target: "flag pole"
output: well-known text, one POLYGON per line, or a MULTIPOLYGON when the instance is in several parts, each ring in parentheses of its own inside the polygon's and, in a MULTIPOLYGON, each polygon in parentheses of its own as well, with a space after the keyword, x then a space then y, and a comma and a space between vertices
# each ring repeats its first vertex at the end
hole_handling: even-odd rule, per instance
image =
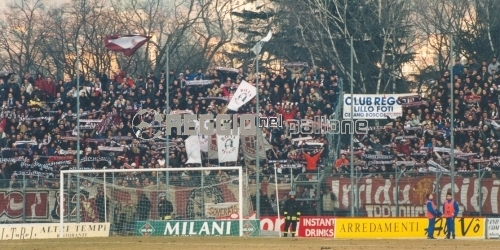
MULTIPOLYGON (((258 134, 256 137, 256 152, 257 150, 256 159, 256 183, 257 187, 256 194, 256 219, 260 219, 260 165, 260 160, 259 153, 260 155, 259 138, 258 134)), ((258 124, 259 120, 259 73, 258 62, 259 64, 258 53, 255 60, 256 62, 256 117, 256 121, 258 124)), ((261 133, 260 130, 257 130, 257 133, 261 133)), ((259 127, 258 125, 257 128, 259 127)))
MULTIPOLYGON (((354 207, 356 203, 354 202, 355 198, 355 194, 354 193, 355 189, 354 186, 355 182, 354 177, 354 137, 354 133, 350 131, 350 166, 351 178, 350 182, 351 188, 350 187, 351 195, 351 216, 354 217, 355 215, 355 207, 354 207)), ((352 122, 351 126, 353 126, 348 130, 354 130, 354 114, 353 87, 354 78, 353 77, 353 58, 354 54, 353 41, 353 37, 351 37, 350 42, 350 93, 351 104, 350 107, 351 115, 350 117, 352 122)))
MULTIPOLYGON (((278 184, 278 180, 276 164, 274 162, 274 166, 275 182, 275 187, 276 205, 277 211, 278 221, 280 221, 280 208, 279 199, 278 184)), ((280 239, 282 236, 280 229, 281 227, 278 228, 279 235, 280 239)))
MULTIPOLYGON (((169 82, 170 78, 169 73, 169 55, 169 46, 167 42, 166 45, 166 70, 165 74, 166 74, 165 78, 166 82, 166 94, 165 99, 166 97, 165 106, 165 117, 168 117, 169 109, 169 82)), ((170 155, 169 148, 169 129, 167 126, 168 123, 166 119, 165 122, 165 137, 166 141, 165 158, 165 168, 169 168, 169 153, 170 155)), ((165 182, 166 186, 166 199, 169 199, 169 194, 168 190, 169 186, 169 173, 170 172, 166 171, 166 178, 165 182)))
MULTIPOLYGON (((80 76, 79 72, 80 66, 80 59, 78 47, 78 44, 76 44, 76 59, 77 87, 77 103, 76 107, 77 111, 76 113, 77 117, 77 145, 76 149, 77 155, 77 167, 78 171, 81 167, 80 158, 80 101, 80 76)), ((80 223, 81 218, 80 195, 80 174, 77 174, 77 202, 76 206, 77 214, 77 223, 80 223)), ((68 218, 70 218, 70 210, 68 210, 68 218)), ((68 192, 68 197, 70 197, 69 194, 68 192)), ((61 215, 59 216, 63 216, 65 215, 61 215)), ((102 220, 102 218, 98 219, 102 220)), ((63 183, 60 184, 63 185, 63 183)))
MULTIPOLYGON (((256 121, 254 122, 259 122, 259 67, 258 69, 259 60, 258 58, 262 49, 264 42, 268 42, 271 38, 272 34, 270 30, 267 35, 258 42, 257 43, 252 50, 256 56, 255 59, 256 72, 255 73, 256 77, 255 81, 256 85, 256 111, 255 109, 256 117, 256 121)), ((261 189, 260 180, 260 156, 259 158, 260 151, 259 142, 259 138, 262 134, 256 136, 256 181, 257 186, 256 197, 256 218, 259 219, 260 217, 260 193, 261 189)), ((257 133, 262 133, 259 129, 257 133)))
MULTIPOLYGON (((455 197, 454 184, 455 172, 455 150, 454 127, 454 110, 455 112, 454 105, 454 91, 453 66, 450 71, 450 79, 451 85, 450 92, 450 120, 451 118, 450 125, 450 159, 451 181, 451 193, 453 200, 455 197)), ((451 34, 450 37, 450 63, 453 59, 453 34, 451 34)))

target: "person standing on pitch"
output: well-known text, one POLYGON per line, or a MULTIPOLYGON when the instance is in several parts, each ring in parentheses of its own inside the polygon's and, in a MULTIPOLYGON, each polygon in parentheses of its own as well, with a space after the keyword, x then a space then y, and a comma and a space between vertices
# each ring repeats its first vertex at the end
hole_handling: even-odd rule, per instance
POLYGON ((173 210, 173 206, 171 202, 166 199, 166 194, 163 193, 159 195, 160 199, 158 203, 158 213, 160 217, 160 220, 171 220, 172 218, 173 210))
POLYGON ((443 215, 446 219, 446 224, 447 232, 446 239, 450 239, 450 235, 454 240, 455 238, 455 219, 457 216, 459 212, 459 207, 458 203, 454 200, 451 193, 447 193, 446 198, 446 200, 443 205, 443 209, 444 215, 443 215))
POLYGON ((437 210, 436 211, 436 206, 433 201, 433 195, 431 194, 427 194, 426 196, 427 200, 426 205, 427 209, 426 216, 429 220, 429 224, 427 230, 427 239, 437 239, 432 235, 434 235, 435 225, 435 221, 436 217, 440 217, 441 213, 437 210))
POLYGON ((300 204, 295 199, 295 192, 291 191, 289 195, 289 199, 285 202, 283 209, 285 218, 284 233, 284 237, 287 237, 290 226, 291 226, 291 233, 292 237, 294 237, 296 233, 297 223, 300 219, 301 212, 300 211, 300 204))

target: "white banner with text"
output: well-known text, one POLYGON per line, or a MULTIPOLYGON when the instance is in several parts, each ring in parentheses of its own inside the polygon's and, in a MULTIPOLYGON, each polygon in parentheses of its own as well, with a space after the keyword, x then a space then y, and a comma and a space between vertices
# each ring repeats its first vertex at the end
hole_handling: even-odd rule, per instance
MULTIPOLYGON (((0 224, 0 240, 18 240, 41 239, 49 239, 60 238, 60 224, 56 223, 45 223, 43 224, 0 224)), ((79 238, 102 237, 109 237, 110 229, 110 223, 64 223, 64 238, 79 238)))
POLYGON ((487 229, 486 234, 486 238, 489 239, 500 239, 500 218, 487 218, 486 221, 487 229))
POLYGON ((394 118, 398 117, 403 115, 402 103, 397 99, 401 97, 409 96, 411 94, 353 94, 353 101, 351 101, 351 94, 344 94, 343 107, 343 119, 351 119, 351 103, 354 103, 353 109, 354 115, 354 119, 387 119, 387 117, 394 118))

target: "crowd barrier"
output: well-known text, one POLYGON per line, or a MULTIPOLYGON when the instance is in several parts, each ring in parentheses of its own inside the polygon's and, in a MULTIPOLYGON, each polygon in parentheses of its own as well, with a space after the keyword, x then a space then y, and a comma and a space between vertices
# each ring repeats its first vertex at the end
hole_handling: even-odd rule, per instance
MULTIPOLYGON (((297 237, 322 237, 342 239, 384 239, 427 238, 428 218, 339 218, 315 216, 303 216, 298 224, 297 237)), ((201 220, 191 221, 171 220, 169 221, 136 221, 134 229, 136 236, 239 236, 239 220, 201 220)), ((457 238, 500 239, 500 218, 458 217, 455 222, 455 232, 457 238)), ((0 224, 0 240, 48 239, 59 238, 59 224, 53 223, 45 223, 43 224, 0 224)), ((64 238, 89 237, 108 237, 110 233, 110 223, 64 223, 64 238)), ((259 220, 250 219, 243 220, 243 236, 252 237, 260 236, 262 231, 282 232, 284 225, 284 217, 263 217, 259 220)), ((435 223, 435 237, 445 237, 447 231, 445 219, 439 217, 435 223)))
MULTIPOLYGON (((297 236, 302 237, 332 237, 342 239, 367 238, 426 238, 427 234, 428 219, 423 217, 415 218, 344 218, 322 217, 301 217, 297 230, 297 236)), ((455 232, 457 237, 466 238, 485 238, 486 233, 485 218, 457 218, 455 222, 455 232)), ((260 221, 261 223, 261 230, 268 231, 282 232, 284 225, 284 218, 270 217, 262 217, 260 221)), ((439 217, 435 223, 435 237, 444 237, 447 231, 445 219, 439 217)))
MULTIPOLYGON (((0 240, 17 240, 40 239, 51 239, 60 237, 60 225, 57 223, 45 223, 43 224, 0 224, 0 240)), ((109 237, 110 233, 110 223, 64 223, 64 238, 79 238, 102 237, 109 237)))
MULTIPOLYGON (((298 223, 296 232, 298 237, 322 237, 344 239, 389 239, 420 238, 425 239, 427 235, 428 219, 424 217, 414 218, 339 218, 319 216, 303 216, 298 223)), ((191 235, 212 236, 237 236, 239 232, 239 222, 234 220, 214 220, 174 221, 140 221, 135 224, 135 235, 140 236, 187 236, 191 235)), ((490 219, 470 217, 458 217, 455 222, 455 233, 457 238, 474 238, 478 239, 491 238, 498 238, 500 219, 490 219)), ((262 231, 283 232, 284 222, 284 217, 261 217, 260 220, 244 220, 244 236, 259 236, 262 231)), ((434 237, 445 237, 447 230, 445 218, 438 218, 435 222, 434 237)))

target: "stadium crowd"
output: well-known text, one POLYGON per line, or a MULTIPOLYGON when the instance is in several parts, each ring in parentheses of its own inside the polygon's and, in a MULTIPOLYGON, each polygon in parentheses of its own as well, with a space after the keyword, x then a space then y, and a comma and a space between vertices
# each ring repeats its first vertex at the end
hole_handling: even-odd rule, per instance
MULTIPOLYGON (((120 69, 115 72, 111 78, 103 73, 92 75, 81 74, 78 91, 76 79, 65 81, 27 72, 19 76, 13 72, 3 72, 0 81, 1 118, 0 129, 1 165, 0 188, 40 187, 56 188, 60 185, 54 180, 61 169, 74 168, 76 164, 77 93, 80 93, 81 169, 159 168, 165 166, 165 142, 154 142, 136 137, 134 131, 137 120, 132 119, 139 110, 149 108, 162 113, 166 108, 166 89, 165 82, 169 79, 169 112, 189 110, 195 114, 220 113, 224 108, 241 81, 255 82, 256 76, 250 67, 246 72, 241 68, 236 71, 224 69, 203 71, 168 72, 168 78, 163 70, 158 76, 151 72, 145 77, 141 75, 133 76, 120 69), (186 85, 190 80, 211 80, 211 85, 186 85)), ((331 115, 338 100, 339 88, 336 68, 306 71, 300 64, 277 72, 263 72, 259 90, 261 113, 270 116, 282 113, 285 118, 319 115, 331 115)), ((264 130, 273 150, 267 151, 268 159, 287 159, 288 151, 295 151, 289 138, 285 138, 283 129, 264 130)), ((184 140, 186 136, 175 135, 175 130, 171 140, 169 165, 173 168, 189 167, 184 140)), ((122 186, 139 187, 154 185, 165 178, 157 178, 156 173, 138 176, 131 174, 123 175, 119 182, 122 186)), ((170 175, 170 184, 196 186, 189 173, 170 175)), ((209 174, 221 182, 226 181, 231 171, 220 171, 209 174)), ((255 113, 255 99, 239 109, 239 113, 255 113)), ((283 168, 281 183, 290 181, 290 168, 283 168)), ((269 174, 272 170, 267 163, 263 165, 263 175, 269 174)), ((327 141, 324 136, 318 135, 313 140, 323 142, 327 148, 327 141)), ((218 164, 216 160, 204 159, 203 165, 218 164)), ((294 160, 304 160, 300 154, 294 153, 294 160)), ((328 150, 324 150, 321 157, 328 158, 328 150)), ((246 165, 242 155, 240 165, 246 165)), ((270 181, 270 176, 261 179, 270 181)), ((296 173, 301 171, 299 164, 296 173)))
MULTIPOLYGON (((438 171, 449 172, 451 157, 450 129, 452 121, 454 125, 455 161, 457 175, 468 176, 478 176, 478 171, 486 171, 488 177, 496 177, 493 172, 500 169, 498 144, 500 128, 499 122, 500 64, 495 57, 490 62, 482 61, 480 65, 470 58, 465 66, 457 59, 451 71, 445 71, 441 78, 433 81, 434 85, 429 88, 428 93, 425 99, 421 94, 404 96, 400 98, 403 108, 403 116, 395 119, 389 119, 387 126, 371 127, 368 135, 355 139, 356 145, 354 149, 355 161, 358 171, 370 173, 376 178, 388 178, 398 171, 403 172, 407 176, 415 176, 438 171), (451 101, 451 79, 452 75, 454 84, 454 95, 451 101), (454 105, 454 116, 451 122, 451 105, 454 105)), ((345 148, 344 154, 335 163, 336 171, 340 173, 349 173, 349 149, 345 148)))
MULTIPOLYGON (((77 80, 55 80, 40 74, 5 72, 0 80, 1 119, 0 128, 0 188, 38 187, 59 188, 56 178, 59 170, 74 167, 76 163, 76 134, 77 118, 81 121, 81 169, 160 168, 165 166, 164 142, 145 141, 135 136, 134 129, 136 122, 132 117, 141 109, 150 108, 162 113, 168 107, 170 112, 189 110, 195 114, 218 113, 225 112, 227 103, 241 81, 255 82, 256 76, 252 68, 240 69, 236 71, 221 70, 195 71, 150 73, 146 76, 139 75, 133 76, 120 69, 110 77, 103 73, 80 75, 80 90, 76 89, 77 80), (189 85, 185 83, 195 80, 211 80, 211 85, 189 85), (78 95, 80 95, 80 117, 76 117, 78 95), (167 77, 169 92, 169 104, 165 103, 167 77), (101 120, 100 124, 91 122, 101 120)), ((372 174, 377 178, 389 178, 397 169, 409 176, 440 170, 448 172, 450 140, 450 105, 455 104, 455 139, 457 171, 463 174, 469 174, 481 168, 490 171, 498 167, 499 109, 500 64, 494 59, 490 62, 483 61, 479 66, 472 59, 464 66, 458 60, 452 70, 455 87, 454 99, 450 101, 450 72, 446 71, 425 96, 420 94, 402 98, 404 115, 393 120, 388 119, 387 126, 371 127, 369 135, 356 137, 354 150, 356 170, 372 174)), ((262 72, 259 86, 260 114, 267 116, 282 114, 285 119, 302 119, 320 115, 332 116, 338 104, 341 88, 336 67, 312 69, 293 64, 276 72, 262 72)), ((285 129, 263 130, 272 147, 267 153, 267 161, 262 166, 262 181, 271 182, 274 175, 273 165, 280 167, 280 183, 287 183, 293 174, 312 171, 329 157, 329 144, 325 135, 315 134, 310 141, 321 143, 324 150, 306 149, 301 141, 286 136, 285 129), (313 153, 305 156, 300 151, 313 153)), ((173 135, 168 167, 179 168, 189 166, 184 141, 187 136, 173 135)), ((154 175, 162 173, 140 174, 131 173, 120 175, 119 185, 140 188, 164 180, 154 175)), ((349 147, 343 147, 343 155, 332 164, 334 173, 349 173, 349 147)), ((170 184, 185 186, 197 185, 187 172, 170 175, 170 184)), ((209 175, 223 183, 232 173, 228 171, 212 171, 209 175)), ((239 113, 255 113, 255 99, 240 108, 239 113)), ((265 211, 275 211, 275 198, 265 196, 265 211)), ((203 166, 218 165, 217 161, 204 159, 203 166)), ((248 165, 241 152, 239 165, 248 165)))

